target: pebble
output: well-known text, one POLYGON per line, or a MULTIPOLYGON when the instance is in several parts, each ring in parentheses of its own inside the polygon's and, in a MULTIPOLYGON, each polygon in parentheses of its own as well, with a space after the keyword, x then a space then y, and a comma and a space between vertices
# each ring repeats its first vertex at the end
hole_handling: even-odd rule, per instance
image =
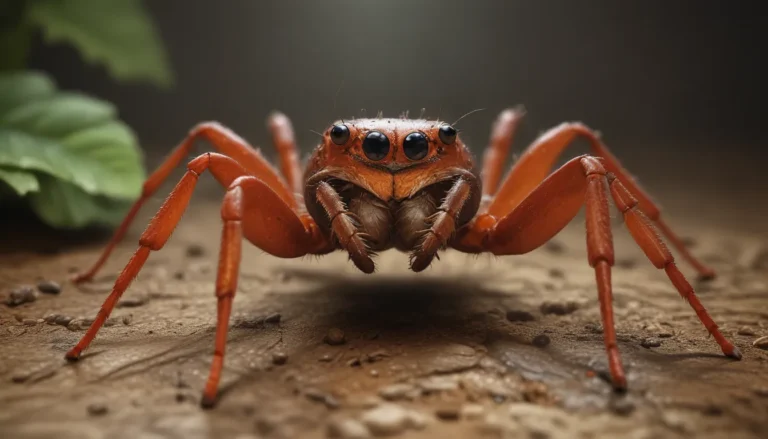
POLYGON ((330 362, 334 359, 333 358, 332 356, 328 354, 324 354, 323 356, 318 359, 318 361, 325 362, 330 362))
POLYGON ((446 406, 440 407, 435 411, 436 418, 446 421, 451 421, 458 420, 460 416, 460 406, 447 405, 446 406))
POLYGON ((390 356, 387 350, 382 349, 373 352, 365 356, 366 361, 370 363, 373 363, 382 359, 390 356))
POLYGON ((563 270, 558 268, 551 268, 548 273, 550 277, 558 279, 562 279, 565 278, 565 274, 563 270))
POLYGON ((324 339, 325 343, 332 345, 340 345, 345 343, 345 334, 341 329, 337 328, 330 328, 324 339))
POLYGON ((92 416, 100 416, 104 415, 108 413, 108 406, 103 403, 92 403, 87 406, 88 413, 92 416))
POLYGON ((59 294, 62 289, 59 283, 54 281, 46 280, 38 283, 37 286, 38 290, 42 293, 49 294, 59 294))
POLYGON ((753 393, 759 397, 768 398, 768 387, 757 387, 753 388, 753 393))
POLYGON ((636 407, 634 403, 625 398, 617 398, 610 401, 609 406, 612 412, 621 416, 627 416, 633 413, 636 407))
POLYGON ((551 340, 550 341, 550 337, 545 334, 540 334, 533 338, 532 343, 534 346, 538 347, 543 348, 549 345, 551 340))
POLYGON ((764 336, 757 339, 753 342, 752 345, 761 349, 768 350, 768 336, 764 336))
POLYGON ((408 411, 399 406, 392 404, 383 404, 362 414, 361 421, 367 428, 370 432, 377 436, 395 435, 401 433, 407 429, 412 425, 412 418, 408 411))
POLYGON ((403 399, 416 391, 416 389, 414 385, 403 383, 398 383, 390 385, 379 390, 378 394, 382 398, 386 400, 393 401, 403 399))
POLYGON ((419 381, 418 386, 424 391, 430 393, 445 392, 454 390, 458 390, 459 386, 457 380, 449 377, 442 376, 436 375, 438 376, 431 376, 419 381))
POLYGON ((272 356, 272 363, 276 365, 283 365, 287 363, 288 359, 288 355, 282 352, 274 352, 272 356))
POLYGON ((6 305, 10 307, 17 306, 26 303, 30 303, 36 301, 37 297, 37 293, 32 287, 28 286, 24 286, 11 290, 9 295, 6 301, 6 305))
POLYGON ((359 356, 358 358, 357 356, 353 358, 352 358, 346 362, 346 365, 350 367, 358 367, 362 365, 362 363, 359 356))
POLYGON ((659 340, 652 338, 647 338, 641 341, 641 346, 648 349, 652 348, 659 347, 661 346, 661 342, 659 340))
POLYGON ((116 305, 117 308, 136 307, 142 306, 146 304, 150 299, 146 296, 136 297, 123 299, 119 301, 116 305))
POLYGON ((128 314, 130 315, 123 316, 122 319, 121 318, 123 324, 126 325, 126 326, 131 324, 133 319, 133 314, 128 314))
POLYGON ((552 253, 558 254, 563 253, 565 249, 564 245, 560 242, 555 240, 550 240, 545 243, 544 248, 548 251, 552 253))
POLYGON ((73 317, 65 315, 59 315, 55 316, 54 323, 57 325, 66 326, 70 325, 69 324, 73 319, 73 317))
POLYGON ((205 248, 198 244, 191 244, 187 246, 186 251, 186 255, 193 258, 200 257, 204 255, 205 253, 205 248))
POLYGON ((327 407, 331 409, 337 409, 340 405, 338 401, 335 397, 318 389, 314 388, 309 388, 304 391, 304 394, 309 400, 323 403, 327 407))
POLYGON ((483 415, 485 410, 483 406, 479 404, 468 403, 463 405, 460 410, 462 418, 469 420, 473 420, 480 419, 483 415))
POLYGON ((568 301, 570 302, 545 302, 541 304, 540 309, 541 313, 545 315, 551 314, 560 315, 566 315, 572 313, 577 310, 579 306, 576 302, 568 301))
POLYGON ((349 418, 343 419, 333 419, 328 425, 326 431, 326 437, 334 439, 366 439, 371 437, 371 434, 367 427, 361 422, 355 419, 349 418))
POLYGON ((743 326, 737 332, 739 335, 754 336, 756 335, 756 332, 751 327, 747 326, 743 326))
POLYGON ((36 319, 23 319, 22 322, 25 326, 34 326, 38 323, 36 319))
POLYGON ((517 310, 509 310, 506 314, 507 320, 513 322, 534 321, 535 319, 534 315, 529 312, 525 311, 517 310))
POLYGON ((269 315, 264 319, 265 324, 266 323, 279 323, 281 320, 281 314, 277 313, 274 313, 269 315))

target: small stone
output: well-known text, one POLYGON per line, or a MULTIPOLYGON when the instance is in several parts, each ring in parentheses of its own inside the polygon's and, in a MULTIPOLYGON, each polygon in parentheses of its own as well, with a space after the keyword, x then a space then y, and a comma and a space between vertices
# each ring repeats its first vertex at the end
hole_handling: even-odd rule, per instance
POLYGON ((565 273, 562 269, 556 268, 551 268, 548 273, 550 277, 557 279, 564 279, 565 277, 565 273))
POLYGON ((367 411, 361 416, 361 422, 366 425, 370 432, 377 436, 383 436, 400 434, 408 428, 411 423, 411 416, 406 410, 399 406, 392 404, 383 404, 378 407, 367 411))
POLYGON ((345 343, 345 334, 341 329, 337 328, 330 328, 324 339, 325 343, 332 345, 340 345, 345 343))
POLYGON ((374 369, 373 369, 369 371, 369 375, 374 378, 379 377, 379 373, 378 370, 374 369))
POLYGON ((325 362, 330 362, 334 359, 333 358, 332 356, 328 354, 324 354, 323 356, 318 359, 318 361, 325 362))
POLYGON ((37 293, 32 287, 28 286, 24 286, 11 290, 9 295, 6 301, 6 305, 10 307, 18 306, 25 303, 30 303, 36 301, 37 297, 37 293))
POLYGON ((456 390, 459 388, 459 384, 455 378, 437 375, 431 376, 419 381, 418 385, 424 392, 431 393, 446 392, 456 390))
POLYGON ((59 315, 55 317, 54 323, 57 325, 64 326, 68 326, 73 319, 73 317, 64 315, 59 315))
POLYGON ((657 335, 660 338, 669 338, 673 337, 674 334, 671 331, 662 329, 657 335))
POLYGON ((550 341, 550 337, 545 334, 540 334, 533 338, 532 343, 535 347, 543 348, 549 345, 551 340, 550 341))
POLYGON ((266 323, 279 323, 281 320, 281 314, 277 313, 274 313, 269 315, 264 319, 265 324, 266 323))
POLYGON ((100 416, 104 415, 108 413, 108 406, 103 403, 92 403, 87 406, 88 413, 92 416, 100 416))
POLYGON ((274 352, 272 356, 272 363, 276 365, 283 365, 287 363, 288 359, 288 355, 282 352, 274 352))
POLYGON ((370 431, 368 429, 363 423, 355 419, 347 418, 343 419, 333 419, 328 425, 326 432, 326 437, 333 439, 366 439, 371 437, 370 431))
POLYGON ((34 326, 37 324, 37 320, 35 319, 23 319, 22 323, 26 326, 34 326))
POLYGON ((768 386, 764 387, 757 387, 753 388, 753 393, 759 397, 768 398, 768 386))
POLYGON ((435 412, 436 418, 446 421, 454 421, 459 419, 460 411, 460 407, 451 405, 445 405, 447 406, 439 407, 435 412))
POLYGON ((559 254, 563 253, 565 249, 564 245, 560 242, 555 240, 550 240, 545 243, 544 248, 548 251, 555 254, 559 254))
POLYGON ((338 401, 331 395, 318 389, 314 388, 310 388, 303 391, 306 398, 312 401, 320 402, 324 404, 329 408, 333 408, 334 409, 339 407, 338 401))
POLYGON ((764 336, 755 340, 752 344, 756 347, 761 349, 768 350, 768 336, 764 336))
POLYGON ((14 373, 11 377, 11 381, 15 383, 23 383, 27 381, 31 376, 31 374, 27 371, 23 371, 25 372, 20 372, 14 373))
POLYGON ((617 398, 610 401, 609 406, 611 411, 621 416, 627 416, 634 412, 635 408, 636 408, 635 404, 630 401, 626 398, 617 398))
POLYGON ((535 319, 534 315, 529 312, 525 311, 517 310, 510 310, 506 312, 506 317, 508 321, 515 322, 534 321, 535 319))
POLYGON ((641 341, 641 346, 647 349, 653 348, 662 346, 660 340, 652 338, 647 338, 641 341))
POLYGON ((46 280, 38 283, 37 286, 38 290, 42 293, 49 294, 58 294, 62 291, 61 285, 54 281, 46 280))
POLYGON ((406 398, 409 394, 413 393, 416 389, 414 385, 403 383, 399 383, 390 385, 379 390, 378 394, 382 398, 386 400, 393 401, 402 399, 406 398))
POLYGON ((60 317, 60 315, 56 314, 49 314, 44 317, 44 322, 48 324, 56 324, 55 322, 58 317, 60 317))
POLYGON ((189 257, 194 258, 203 256, 205 253, 205 248, 198 244, 191 244, 187 246, 186 251, 186 255, 189 257))
POLYGON ((127 326, 131 324, 133 319, 133 314, 128 314, 130 315, 123 316, 122 319, 122 323, 127 326))
POLYGON ((358 367, 362 365, 362 363, 359 357, 355 357, 353 358, 352 358, 346 362, 347 366, 352 367, 358 367))
POLYGON ((756 332, 752 328, 747 326, 744 326, 739 329, 737 333, 740 335, 751 336, 755 336, 756 332))
POLYGON ((370 363, 372 363, 380 360, 386 357, 390 356, 388 352, 388 351, 381 349, 383 350, 378 350, 371 353, 366 356, 366 361, 370 363))
POLYGON ((460 410, 462 418, 469 420, 473 420, 480 419, 483 415, 485 410, 483 406, 479 404, 468 403, 463 405, 460 410))
POLYGON ((149 296, 143 296, 141 297, 127 298, 119 301, 116 305, 117 308, 137 307, 145 305, 149 300, 149 296))
POLYGON ((545 302, 541 304, 540 309, 541 313, 545 315, 551 314, 560 315, 566 315, 572 313, 577 310, 579 306, 576 302, 568 301, 570 302, 545 302))
POLYGON ((86 326, 83 320, 77 319, 73 319, 67 324, 67 328, 71 331, 77 331, 81 330, 84 326, 86 326))

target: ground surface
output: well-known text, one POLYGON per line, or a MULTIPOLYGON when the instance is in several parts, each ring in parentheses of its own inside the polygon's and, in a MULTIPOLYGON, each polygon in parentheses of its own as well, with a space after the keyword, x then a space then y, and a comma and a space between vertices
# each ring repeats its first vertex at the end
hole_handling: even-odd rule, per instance
MULTIPOLYGON (((220 405, 209 412, 199 408, 199 398, 211 358, 215 317, 214 283, 219 234, 218 205, 198 196, 164 251, 152 255, 144 271, 124 296, 124 305, 113 312, 113 325, 104 328, 80 362, 67 365, 62 356, 85 333, 83 329, 39 322, 51 314, 80 318, 94 317, 120 269, 136 246, 138 235, 160 199, 143 211, 140 221, 95 282, 79 288, 65 281, 71 271, 93 263, 104 242, 96 240, 80 246, 78 236, 61 250, 47 234, 5 233, 6 249, 0 256, 0 293, 47 278, 64 284, 59 295, 41 294, 35 302, 14 307, 0 306, 0 378, 0 438, 261 438, 324 438, 343 431, 351 438, 361 419, 378 432, 406 438, 659 438, 664 437, 759 438, 768 430, 768 352, 751 344, 768 333, 768 241, 756 222, 726 223, 719 218, 745 218, 754 212, 673 209, 668 221, 692 240, 693 251, 719 271, 716 281, 696 284, 700 297, 724 332, 745 353, 743 362, 727 359, 665 277, 634 246, 617 220, 615 230, 618 261, 614 276, 617 330, 631 390, 624 396, 613 395, 604 379, 605 361, 594 277, 586 262, 582 220, 576 220, 550 245, 525 256, 493 259, 447 252, 425 274, 408 273, 406 256, 393 252, 380 255, 377 275, 359 275, 342 253, 317 260, 278 260, 245 245, 241 279, 230 330, 220 405), (323 340, 331 327, 344 332, 345 344, 331 346, 323 340), (567 309, 563 315, 544 312, 553 305, 567 309), (275 353, 288 356, 285 365, 273 364, 275 353), (509 321, 507 312, 526 316, 522 321, 509 321)), ((683 272, 693 277, 691 267, 680 261, 683 272)))

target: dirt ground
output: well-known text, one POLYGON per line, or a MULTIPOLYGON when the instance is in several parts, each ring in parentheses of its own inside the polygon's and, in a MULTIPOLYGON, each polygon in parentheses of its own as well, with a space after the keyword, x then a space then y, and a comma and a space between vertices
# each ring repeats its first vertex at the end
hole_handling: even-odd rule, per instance
MULTIPOLYGON (((95 282, 79 287, 65 281, 71 272, 92 264, 105 242, 78 235, 59 246, 47 232, 24 233, 5 230, 6 249, 0 256, 0 294, 47 279, 63 283, 61 294, 40 294, 35 302, 12 307, 0 304, 0 438, 304 438, 390 436, 406 438, 765 438, 768 430, 768 353, 752 343, 768 333, 768 239, 720 218, 754 216, 754 212, 672 209, 667 220, 689 240, 694 252, 718 270, 717 280, 696 284, 699 296, 725 334, 744 352, 740 362, 724 357, 685 301, 681 300, 663 273, 655 269, 634 245, 617 219, 615 230, 618 261, 614 273, 617 332, 631 390, 625 395, 613 394, 605 380, 606 366, 594 277, 586 261, 582 219, 577 220, 548 245, 526 256, 498 258, 469 256, 448 250, 424 274, 409 273, 406 256, 392 251, 380 255, 376 275, 360 275, 341 252, 319 259, 279 260, 245 244, 241 280, 234 305, 219 406, 203 411, 198 402, 211 359, 215 318, 214 281, 220 231, 217 203, 198 195, 165 249, 152 255, 145 268, 81 361, 67 365, 62 355, 85 333, 77 321, 94 316, 137 242, 138 235, 163 197, 153 200, 95 282), (323 341, 331 328, 344 332, 344 344, 332 345, 323 341), (41 321, 52 314, 76 319, 67 325, 41 321)), ((683 272, 693 278, 691 266, 679 261, 683 272)))

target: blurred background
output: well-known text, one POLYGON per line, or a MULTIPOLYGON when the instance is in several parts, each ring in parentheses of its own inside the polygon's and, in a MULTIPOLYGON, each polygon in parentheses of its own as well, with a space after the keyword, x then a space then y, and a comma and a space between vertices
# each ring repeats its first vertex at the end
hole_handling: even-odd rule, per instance
MULTIPOLYGON (((768 188, 763 177, 767 153, 764 136, 767 69, 758 62, 765 55, 763 17, 745 4, 736 6, 716 1, 643 2, 573 1, 526 2, 520 1, 239 1, 219 2, 188 0, 146 2, 167 46, 178 83, 168 92, 145 85, 115 84, 102 69, 85 64, 69 46, 39 46, 32 51, 31 66, 51 71, 63 88, 81 89, 118 104, 123 118, 137 130, 150 162, 167 153, 198 121, 217 119, 256 145, 269 146, 264 119, 275 108, 291 116, 301 148, 308 153, 319 139, 310 130, 320 131, 336 118, 377 114, 393 117, 408 109, 414 117, 425 107, 425 117, 452 121, 471 110, 485 108, 460 122, 463 137, 478 155, 487 142, 492 121, 504 107, 523 104, 529 113, 513 148, 518 152, 540 132, 564 121, 582 121, 603 133, 603 138, 625 164, 661 200, 685 199, 688 188, 698 193, 724 195, 741 203, 765 204, 768 188)), ((573 154, 586 151, 583 145, 575 148, 573 154)), ((712 202, 697 195, 696 203, 712 202)))

